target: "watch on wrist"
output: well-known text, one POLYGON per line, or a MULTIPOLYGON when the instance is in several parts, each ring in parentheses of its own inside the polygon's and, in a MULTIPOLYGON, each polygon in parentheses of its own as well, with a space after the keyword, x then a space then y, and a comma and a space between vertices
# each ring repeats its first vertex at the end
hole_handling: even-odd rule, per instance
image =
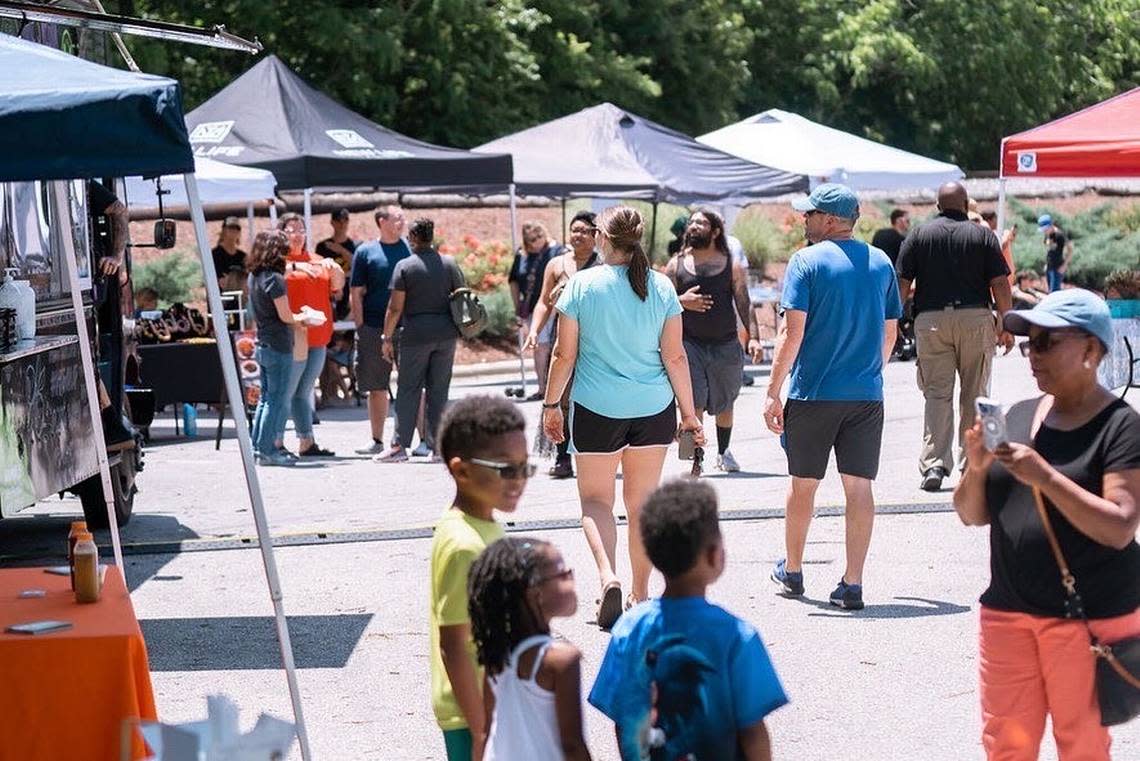
POLYGON ((557 401, 553 403, 549 404, 544 401, 542 407, 544 410, 549 409, 555 409, 561 407, 561 401, 557 401))

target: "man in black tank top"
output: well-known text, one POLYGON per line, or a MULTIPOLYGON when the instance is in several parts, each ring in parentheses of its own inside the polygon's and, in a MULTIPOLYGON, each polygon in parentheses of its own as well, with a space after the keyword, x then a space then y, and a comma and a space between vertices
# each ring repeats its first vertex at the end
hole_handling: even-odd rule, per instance
MULTIPOLYGON (((745 267, 734 262, 728 248, 723 219, 714 212, 702 209, 691 214, 685 231, 683 249, 667 264, 666 273, 676 286, 683 309, 683 338, 691 375, 695 406, 699 414, 715 415, 718 447, 717 468, 726 472, 738 472, 739 466, 729 449, 733 420, 733 406, 742 385, 743 361, 737 336, 737 318, 748 327, 749 351, 755 362, 760 353, 758 325, 747 289, 747 273, 745 267)), ((693 474, 698 477, 702 470, 702 459, 694 458, 693 474)))

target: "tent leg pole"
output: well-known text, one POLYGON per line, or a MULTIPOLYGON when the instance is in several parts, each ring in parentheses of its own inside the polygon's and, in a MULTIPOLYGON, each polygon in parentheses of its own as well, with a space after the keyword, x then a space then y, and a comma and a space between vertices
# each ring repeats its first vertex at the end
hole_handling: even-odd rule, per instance
POLYGON ((1007 181, 1005 177, 999 179, 999 184, 997 204, 997 216, 998 214, 997 226, 998 234, 1003 236, 1005 229, 1007 215, 1006 210, 1006 205, 1007 181))
POLYGON ((509 185, 509 220, 511 245, 512 255, 517 249, 516 231, 517 225, 517 220, 516 199, 515 186, 513 183, 509 185))
POLYGON ((567 199, 562 197, 561 202, 562 241, 565 244, 567 240, 567 199))
POLYGON ((191 211, 198 251, 204 272, 208 304, 215 332, 229 409, 234 421, 248 491, 269 591, 273 606, 278 638, 292 704, 297 735, 302 759, 310 761, 311 757, 287 621, 284 610, 283 596, 254 458, 243 397, 239 386, 235 354, 228 345, 229 337, 222 305, 217 277, 208 245, 204 217, 194 173, 186 173, 184 179, 187 197, 191 211))
MULTIPOLYGON (((66 264, 79 343, 80 356, 86 394, 90 412, 98 466, 106 507, 115 563, 121 571, 126 582, 117 517, 114 505, 114 497, 102 422, 96 378, 97 378, 78 276, 77 261, 73 240, 70 235, 59 236, 64 246, 64 257, 66 264)), ((71 209, 66 181, 53 181, 51 185, 57 209, 71 209)))
POLYGON ((312 229, 312 205, 311 203, 312 191, 311 187, 304 190, 303 203, 304 219, 306 235, 306 251, 313 252, 312 229))
POLYGON ((251 250, 252 248, 255 236, 254 224, 255 218, 254 204, 252 201, 247 203, 247 244, 251 250))
POLYGON ((276 229, 278 218, 278 214, 276 204, 276 199, 270 199, 269 210, 269 217, 272 227, 276 229))
POLYGON ((651 264, 655 258, 655 252, 657 225, 658 202, 654 200, 652 207, 651 223, 650 244, 649 250, 648 252, 651 264))

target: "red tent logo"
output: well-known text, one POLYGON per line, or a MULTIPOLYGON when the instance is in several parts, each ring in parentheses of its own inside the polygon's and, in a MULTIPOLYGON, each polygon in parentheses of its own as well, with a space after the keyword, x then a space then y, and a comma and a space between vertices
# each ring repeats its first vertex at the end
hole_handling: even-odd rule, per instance
POLYGON ((1019 173, 1037 173, 1037 155, 1035 151, 1024 151, 1017 154, 1017 169, 1019 173))

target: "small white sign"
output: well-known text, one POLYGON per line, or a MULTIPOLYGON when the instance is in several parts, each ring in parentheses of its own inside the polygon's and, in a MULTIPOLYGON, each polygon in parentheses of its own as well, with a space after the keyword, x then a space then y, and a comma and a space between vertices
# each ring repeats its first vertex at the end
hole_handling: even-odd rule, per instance
POLYGON ((1017 171, 1020 173, 1037 173, 1037 156, 1036 152, 1030 151, 1025 151, 1017 153, 1017 171))
POLYGON ((220 143, 227 137, 235 123, 233 119, 228 121, 206 122, 202 123, 196 126, 190 134, 189 139, 191 143, 208 143, 215 144, 220 143))
POLYGON ((326 134, 332 139, 345 148, 353 149, 366 148, 372 148, 375 146, 355 131, 350 129, 335 129, 333 130, 326 130, 326 134))

